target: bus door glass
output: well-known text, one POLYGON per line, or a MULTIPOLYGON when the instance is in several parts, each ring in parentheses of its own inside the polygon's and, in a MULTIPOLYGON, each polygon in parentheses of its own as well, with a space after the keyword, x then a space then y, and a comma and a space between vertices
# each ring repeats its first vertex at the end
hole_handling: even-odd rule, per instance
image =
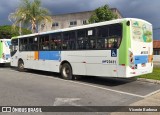
POLYGON ((16 53, 18 49, 18 39, 13 39, 12 38, 10 47, 11 57, 14 56, 15 52, 16 53))

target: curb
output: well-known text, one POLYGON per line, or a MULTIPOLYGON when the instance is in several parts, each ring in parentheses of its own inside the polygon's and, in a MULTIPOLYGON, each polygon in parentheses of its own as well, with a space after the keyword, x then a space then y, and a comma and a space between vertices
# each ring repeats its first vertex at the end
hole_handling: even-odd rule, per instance
POLYGON ((152 83, 156 84, 160 84, 160 80, 155 80, 143 78, 138 78, 137 80, 139 81, 152 83))

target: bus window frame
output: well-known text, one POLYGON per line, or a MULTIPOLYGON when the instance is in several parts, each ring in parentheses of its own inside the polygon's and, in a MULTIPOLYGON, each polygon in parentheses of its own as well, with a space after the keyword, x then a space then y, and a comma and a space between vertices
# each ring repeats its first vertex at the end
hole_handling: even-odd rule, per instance
POLYGON ((19 38, 19 44, 18 42, 20 52, 25 51, 73 51, 91 50, 104 50, 119 49, 120 46, 123 38, 123 24, 121 23, 117 23, 113 24, 107 25, 92 27, 79 29, 68 31, 59 32, 55 33, 51 33, 38 35, 25 37, 23 38, 19 38), (29 50, 28 48, 25 50, 20 50, 20 41, 21 39, 25 40, 23 39, 27 38, 28 46, 29 42, 29 38, 37 38, 37 42, 38 46, 37 50, 29 50), (64 36, 65 33, 71 33, 74 32, 75 39, 74 42, 75 46, 74 49, 68 48, 70 49, 63 49, 62 44, 63 44, 64 36), (113 29, 115 24, 115 26, 119 25, 120 26, 121 34, 122 35, 118 36, 115 33, 115 36, 109 36, 109 27, 113 27, 113 29), (43 37, 46 36, 47 36, 48 42, 48 49, 41 49, 40 46, 41 41, 40 41, 42 36, 43 37), (51 41, 52 39, 55 40, 51 37, 54 37, 54 35, 58 37, 60 37, 60 39, 57 39, 60 43, 56 46, 60 48, 55 49, 51 49, 51 41), (111 38, 115 39, 119 39, 121 40, 117 40, 119 44, 118 47, 108 47, 110 37, 111 38), (82 41, 86 43, 83 43, 83 48, 79 48, 78 45, 79 43, 77 42, 81 41, 81 40, 77 38, 79 38, 79 31, 83 31, 84 33, 83 39, 82 41), (99 28, 104 28, 105 26, 108 30, 107 36, 99 36, 99 28), (94 40, 95 48, 87 47, 86 45, 88 41, 91 42, 91 40, 94 40), (98 42, 99 40, 103 42, 107 41, 107 47, 105 47, 106 45, 104 42, 104 47, 102 47, 98 48, 98 42), (92 30, 92 34, 94 35, 88 35, 88 31, 89 31, 92 30))

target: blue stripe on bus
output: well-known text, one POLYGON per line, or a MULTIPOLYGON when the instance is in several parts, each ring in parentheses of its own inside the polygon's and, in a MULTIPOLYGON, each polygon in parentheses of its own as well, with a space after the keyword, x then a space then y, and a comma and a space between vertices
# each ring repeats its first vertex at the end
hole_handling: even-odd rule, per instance
POLYGON ((148 61, 148 56, 135 56, 134 59, 134 64, 138 64, 147 63, 148 61))
POLYGON ((39 51, 39 59, 42 60, 59 60, 60 62, 61 58, 61 52, 59 51, 39 51))

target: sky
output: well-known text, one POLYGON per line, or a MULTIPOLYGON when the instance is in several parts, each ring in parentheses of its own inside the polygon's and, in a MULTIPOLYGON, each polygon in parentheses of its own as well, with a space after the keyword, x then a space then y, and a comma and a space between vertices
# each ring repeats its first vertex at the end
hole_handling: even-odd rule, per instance
MULTIPOLYGON (((156 28, 160 28, 160 0, 41 0, 42 2, 42 6, 48 9, 52 15, 59 14, 71 13, 75 12, 88 11, 93 10, 97 8, 106 4, 108 4, 110 8, 117 8, 125 18, 139 18, 148 21, 153 24, 154 32, 154 39, 160 39, 160 29, 156 29, 156 28)), ((22 0, 1 0, 0 5, 0 25, 8 25, 13 23, 8 20, 8 15, 13 12, 15 12, 16 8, 17 8, 21 1, 22 0)))

